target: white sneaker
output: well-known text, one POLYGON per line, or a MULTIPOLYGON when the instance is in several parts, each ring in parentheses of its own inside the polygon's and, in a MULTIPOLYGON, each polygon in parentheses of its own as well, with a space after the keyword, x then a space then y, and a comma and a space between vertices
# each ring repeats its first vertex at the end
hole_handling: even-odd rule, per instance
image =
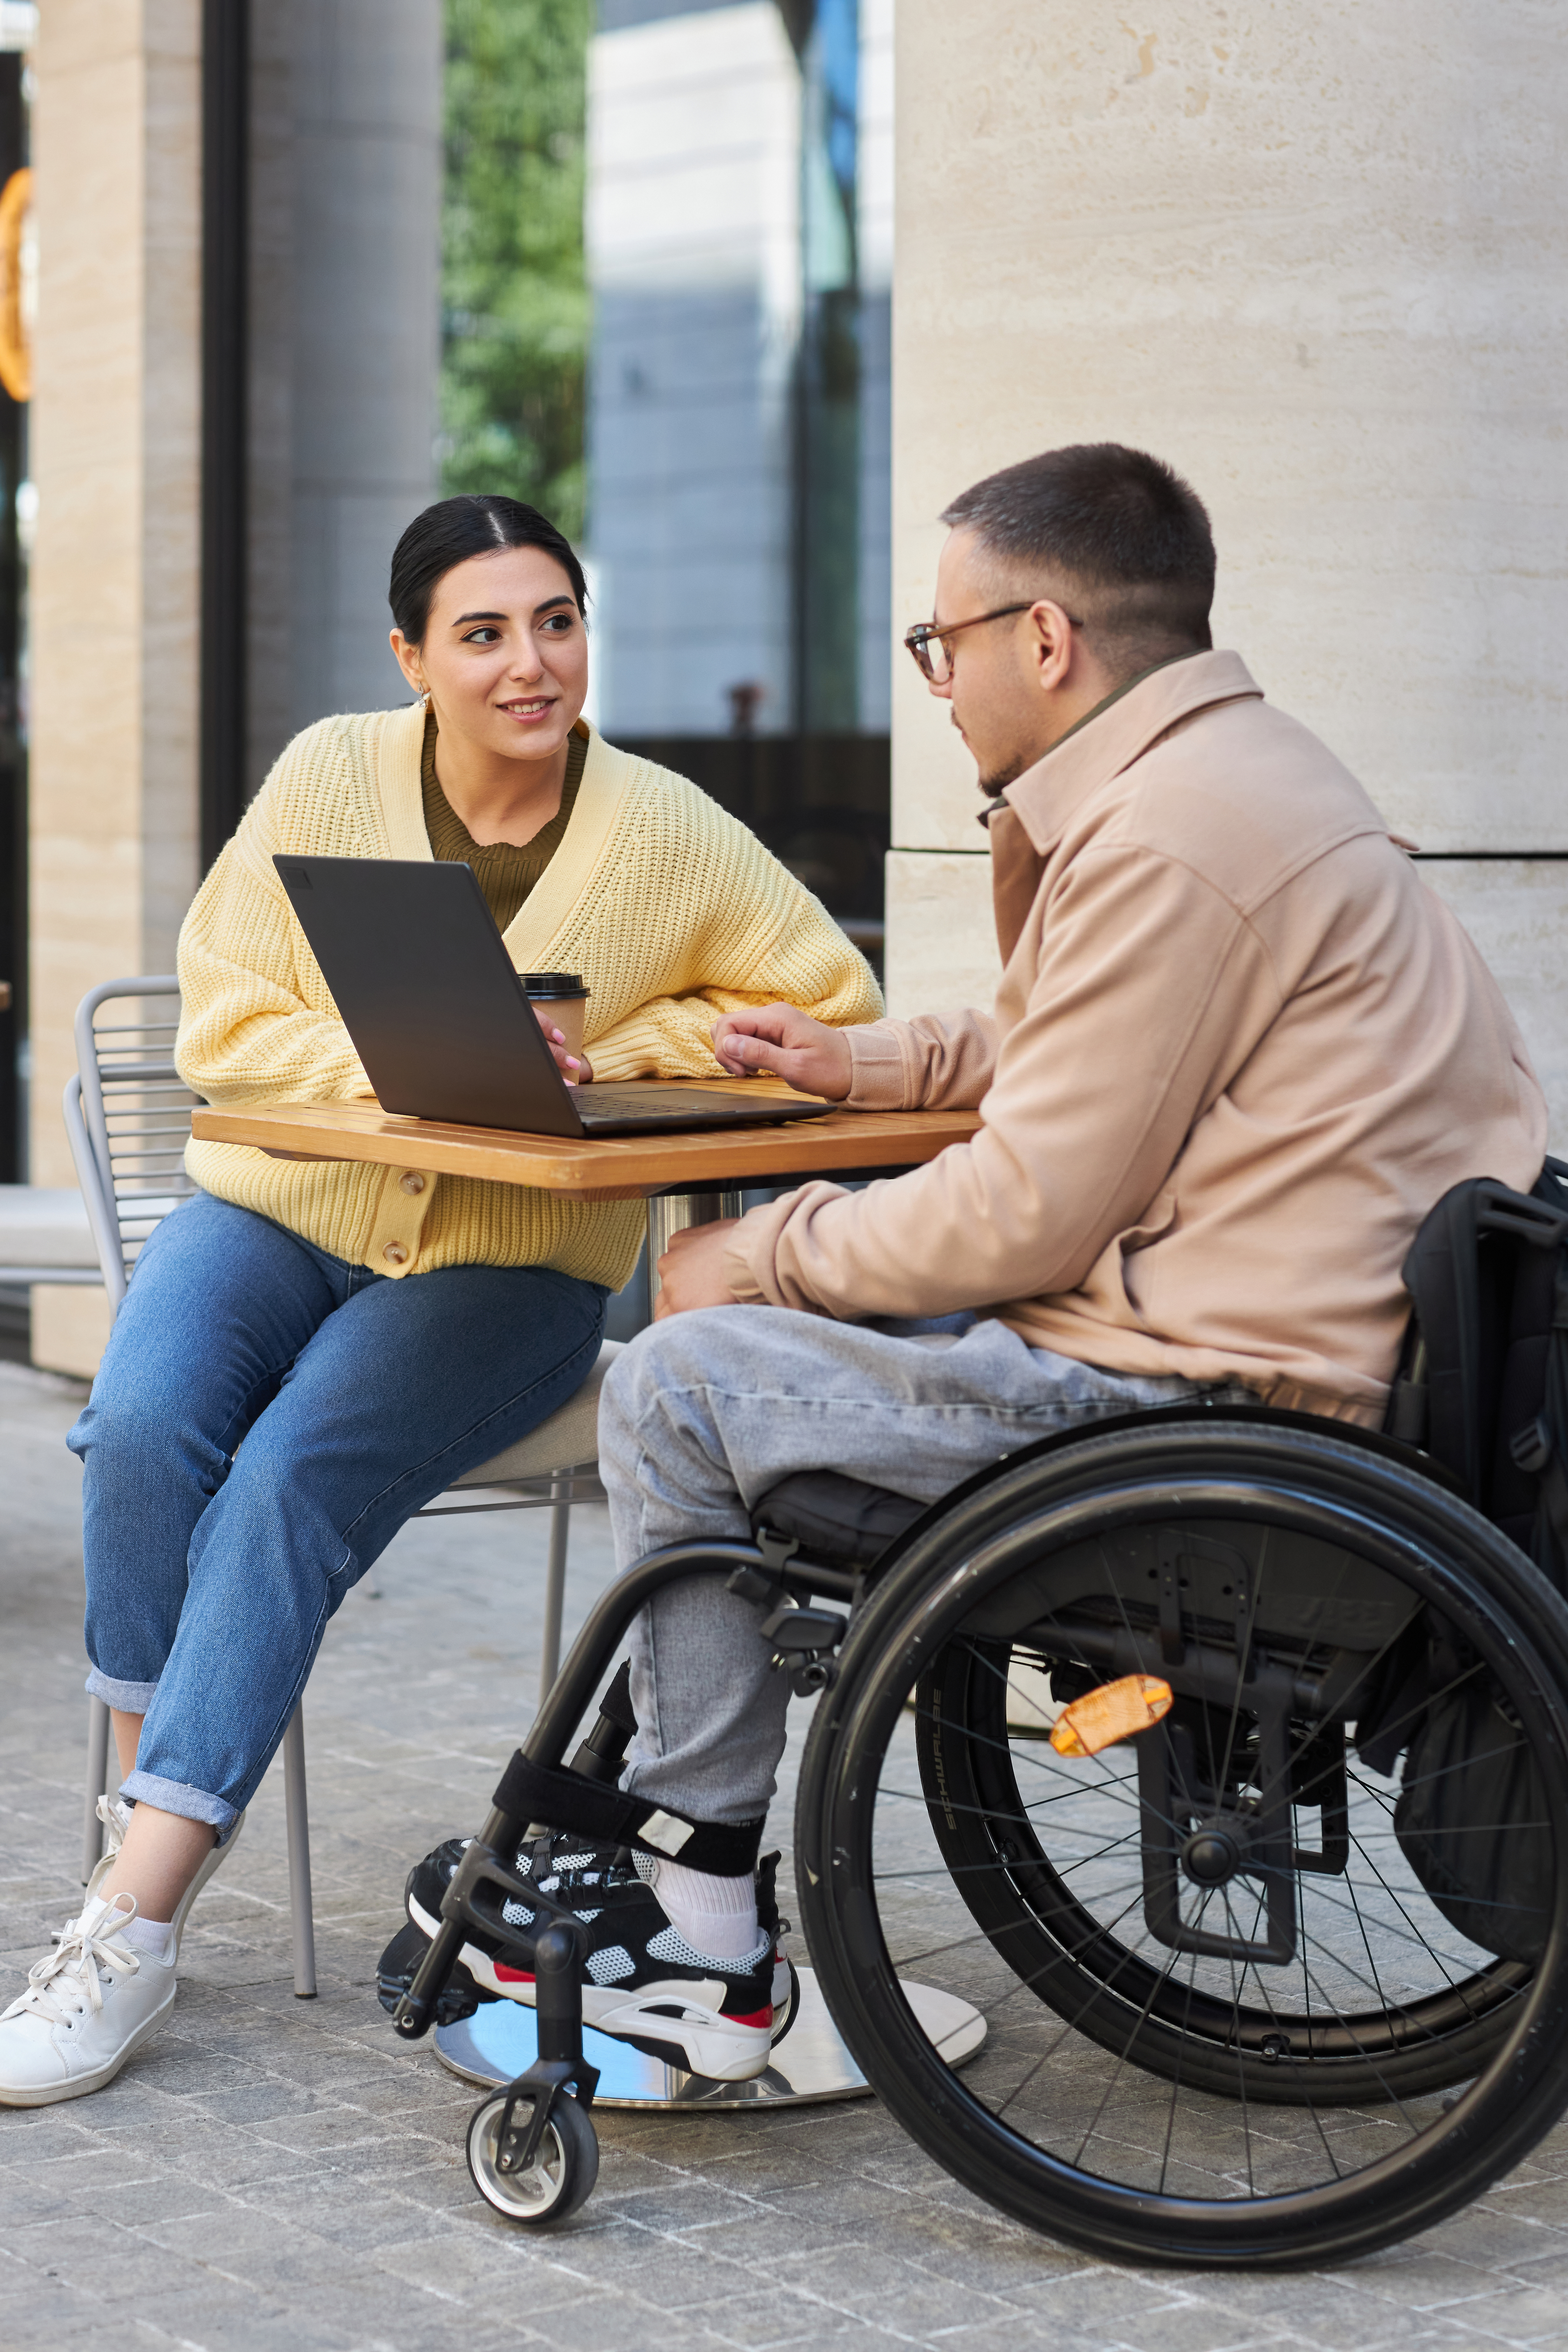
POLYGON ((61 1933, 55 1950, 30 1969, 27 1990, 0 2015, 0 2105, 36 2106, 89 2094, 105 2085, 166 2017, 175 1999, 175 1967, 128 1944, 121 1930, 136 1914, 135 1898, 122 1893, 110 1905, 94 1896, 61 1933))
MULTIPOLYGON (((130 1822, 132 1808, 115 1798, 105 1795, 98 1799, 97 1814, 105 1830, 104 1853, 87 1882, 86 1899, 89 1904, 98 1895, 120 1853, 130 1822)), ((242 1810, 237 1815, 226 1843, 220 1847, 215 1843, 203 1861, 195 1875, 174 1911, 173 1921, 177 1960, 184 1924, 198 1895, 234 1847, 242 1831, 247 1813, 242 1810)))

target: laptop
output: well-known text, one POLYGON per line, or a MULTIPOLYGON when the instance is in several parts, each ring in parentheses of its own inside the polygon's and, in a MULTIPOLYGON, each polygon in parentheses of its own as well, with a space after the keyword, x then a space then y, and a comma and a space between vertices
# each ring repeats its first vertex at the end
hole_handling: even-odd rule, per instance
POLYGON ((792 1100, 763 1093, 708 1091, 677 1082, 569 1087, 554 1060, 478 881, 468 864, 278 855, 273 862, 383 1108, 435 1121, 531 1132, 564 1138, 777 1124, 826 1114, 834 1105, 809 1097, 792 1100))

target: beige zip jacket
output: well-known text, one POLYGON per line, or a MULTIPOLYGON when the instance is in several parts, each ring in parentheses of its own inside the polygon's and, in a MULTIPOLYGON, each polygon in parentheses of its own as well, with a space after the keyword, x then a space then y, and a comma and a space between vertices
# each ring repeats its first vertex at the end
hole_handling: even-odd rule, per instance
POLYGON ((1208 652, 1152 672, 1008 787, 989 827, 1003 972, 994 1015, 969 1012, 851 1026, 854 1108, 977 1107, 982 1129, 926 1168, 854 1194, 818 1181, 750 1214, 735 1228, 725 1265, 736 1298, 852 1318, 991 1309, 1032 1345, 1117 1370, 1246 1381, 1266 1401, 1371 1423, 1381 1418, 1408 1307, 1398 1269, 1423 1215, 1456 1181, 1485 1173, 1528 1190, 1546 1150, 1545 1102, 1501 993, 1458 920, 1428 890, 1352 776, 1304 727, 1269 708, 1237 655, 1208 652))

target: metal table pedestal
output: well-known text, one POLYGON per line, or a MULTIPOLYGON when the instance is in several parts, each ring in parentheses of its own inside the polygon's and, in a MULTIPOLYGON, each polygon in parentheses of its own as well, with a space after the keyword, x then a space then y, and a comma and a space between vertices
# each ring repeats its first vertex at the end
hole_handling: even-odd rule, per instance
MULTIPOLYGON (((733 2109, 842 2101, 869 2095, 868 2085, 844 2045, 828 2014, 813 1969, 804 1966, 799 1972, 800 2005, 794 2025, 774 2048, 773 2063, 762 2075, 739 2084, 714 2082, 665 2064, 585 2026, 584 2054, 601 2073, 595 2105, 629 2109, 733 2109)), ((436 2055, 450 2072, 485 2089, 504 2085, 531 2063, 536 2054, 534 2011, 505 1999, 482 2005, 472 2018, 435 2032, 436 2055)), ((939 1990, 903 1980, 903 1991, 922 2027, 951 2064, 960 2064, 977 2053, 985 2037, 985 2019, 970 2005, 939 1990)))

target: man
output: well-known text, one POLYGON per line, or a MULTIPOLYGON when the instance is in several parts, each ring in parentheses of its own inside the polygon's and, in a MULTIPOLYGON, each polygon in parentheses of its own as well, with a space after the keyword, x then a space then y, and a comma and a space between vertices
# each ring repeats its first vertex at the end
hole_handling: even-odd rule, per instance
MULTIPOLYGON (((932 620, 906 640, 979 766, 1004 971, 994 1009, 831 1030, 786 1005, 726 1015, 713 1033, 720 1061, 865 1108, 973 1107, 981 1129, 926 1168, 855 1193, 816 1181, 741 1220, 680 1234, 662 1262, 658 1322, 619 1360, 604 1390, 599 1449, 621 1564, 679 1539, 746 1536, 751 1504, 795 1470, 827 1467, 930 1501, 991 1459, 1062 1426, 1204 1392, 1377 1424, 1406 1316, 1398 1268, 1422 1216, 1456 1181, 1485 1172, 1528 1189, 1545 1153, 1544 1102, 1501 995, 1459 925, 1426 889, 1354 779, 1307 730, 1269 708, 1237 655, 1210 650, 1215 555, 1205 510, 1188 485, 1152 457, 1109 444, 1053 451, 983 481, 950 506, 932 620)), ((752 1867, 784 1741, 788 1684, 771 1669, 756 1609, 712 1580, 692 1580, 663 1594, 636 1628, 632 1690, 638 1727, 623 1786, 658 1812, 636 1853, 541 1851, 588 1926, 589 2019, 707 2073, 755 2074, 765 2063, 770 1940, 758 1922, 752 1867)))

